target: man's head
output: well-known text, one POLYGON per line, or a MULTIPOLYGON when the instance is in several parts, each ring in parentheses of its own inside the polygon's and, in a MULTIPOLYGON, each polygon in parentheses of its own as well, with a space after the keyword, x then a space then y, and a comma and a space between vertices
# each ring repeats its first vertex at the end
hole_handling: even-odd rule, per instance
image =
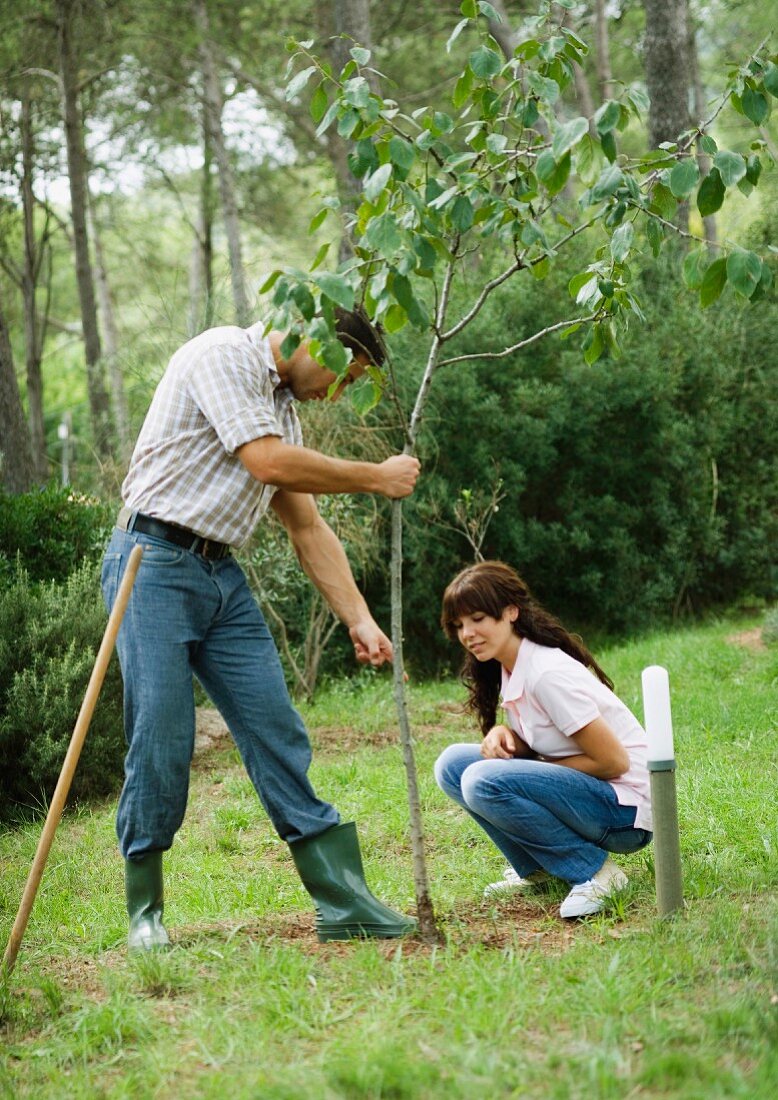
MULTIPOLYGON (((343 346, 352 351, 353 357, 346 376, 330 399, 337 402, 347 386, 363 375, 368 364, 382 365, 386 355, 380 332, 371 324, 361 307, 349 312, 336 306, 336 334, 343 346)), ((298 401, 327 399, 329 387, 338 379, 335 372, 324 366, 310 355, 308 341, 303 341, 288 359, 282 359, 280 350, 284 335, 277 332, 271 332, 269 337, 277 368, 283 384, 289 387, 298 401)))

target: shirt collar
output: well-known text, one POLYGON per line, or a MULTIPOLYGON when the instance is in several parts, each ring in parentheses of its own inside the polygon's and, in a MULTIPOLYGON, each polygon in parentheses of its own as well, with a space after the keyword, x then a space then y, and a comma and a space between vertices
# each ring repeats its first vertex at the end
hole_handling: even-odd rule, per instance
POLYGON ((501 691, 503 702, 516 701, 523 695, 530 656, 529 651, 533 644, 528 638, 522 638, 519 648, 516 662, 513 669, 509 674, 503 665, 502 672, 502 687, 501 691))

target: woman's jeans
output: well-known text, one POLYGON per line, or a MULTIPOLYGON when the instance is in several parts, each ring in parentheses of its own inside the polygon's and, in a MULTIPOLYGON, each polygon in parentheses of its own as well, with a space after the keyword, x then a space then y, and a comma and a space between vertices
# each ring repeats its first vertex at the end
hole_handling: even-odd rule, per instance
POLYGON ((626 853, 637 851, 650 842, 652 833, 634 826, 636 807, 620 804, 610 783, 562 765, 527 759, 496 760, 482 758, 478 744, 455 744, 446 749, 435 763, 435 779, 444 792, 464 808, 485 831, 521 877, 541 869, 574 885, 588 881, 601 869, 607 857, 605 852, 626 853))
POLYGON ((117 830, 122 856, 136 858, 149 851, 169 848, 185 814, 195 731, 193 675, 200 681, 228 725, 256 791, 280 837, 290 842, 320 833, 340 821, 336 809, 316 796, 306 775, 312 755, 304 722, 291 704, 275 644, 238 564, 230 557, 212 561, 160 539, 116 529, 105 554, 102 575, 103 595, 110 610, 129 556, 136 543, 145 551, 116 643, 124 681, 124 719, 128 750, 125 763, 125 780, 118 807, 117 830))

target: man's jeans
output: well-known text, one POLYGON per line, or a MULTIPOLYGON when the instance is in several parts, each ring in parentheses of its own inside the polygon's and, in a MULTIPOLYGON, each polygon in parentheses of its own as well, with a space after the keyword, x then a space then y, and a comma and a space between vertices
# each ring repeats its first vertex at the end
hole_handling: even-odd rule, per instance
POLYGON ((185 814, 195 730, 193 675, 198 679, 228 724, 253 784, 277 832, 284 840, 293 841, 318 834, 340 821, 336 809, 316 796, 306 775, 312 755, 306 729, 290 701, 276 647, 238 564, 230 557, 211 561, 160 539, 116 529, 103 561, 102 582, 105 603, 111 609, 130 553, 137 543, 145 550, 116 644, 124 681, 124 716, 128 750, 125 763, 125 781, 118 807, 117 828, 122 855, 127 858, 170 847, 185 814))
POLYGON ((651 841, 652 833, 634 826, 636 807, 619 804, 611 784, 562 765, 527 759, 498 760, 481 758, 480 745, 456 743, 445 750, 435 763, 435 779, 444 792, 463 807, 486 832, 521 877, 541 869, 574 885, 589 881, 604 864, 607 852, 624 853, 638 851, 651 841))

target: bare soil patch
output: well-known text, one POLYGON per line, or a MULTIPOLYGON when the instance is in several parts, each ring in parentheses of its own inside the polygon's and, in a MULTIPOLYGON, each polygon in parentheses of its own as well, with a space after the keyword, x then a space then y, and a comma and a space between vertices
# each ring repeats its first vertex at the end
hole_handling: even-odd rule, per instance
POLYGON ((752 629, 731 634, 726 637, 726 641, 731 644, 740 646, 755 652, 765 652, 766 646, 762 639, 761 628, 757 627, 752 629))

